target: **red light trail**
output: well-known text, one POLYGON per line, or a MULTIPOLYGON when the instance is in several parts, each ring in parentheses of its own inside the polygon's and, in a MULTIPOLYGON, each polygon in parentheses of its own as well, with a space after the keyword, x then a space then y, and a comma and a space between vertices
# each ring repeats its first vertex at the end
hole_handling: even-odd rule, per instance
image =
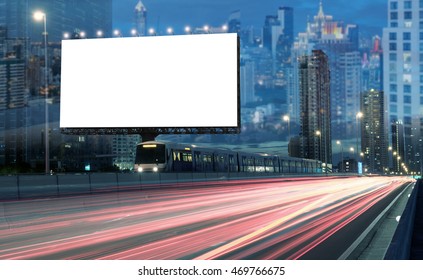
POLYGON ((213 186, 202 187, 200 183, 188 188, 149 189, 135 192, 112 193, 87 196, 0 203, 0 259, 281 259, 298 259, 334 234, 411 179, 398 177, 322 178, 287 180, 282 179, 262 179, 213 183, 213 186))

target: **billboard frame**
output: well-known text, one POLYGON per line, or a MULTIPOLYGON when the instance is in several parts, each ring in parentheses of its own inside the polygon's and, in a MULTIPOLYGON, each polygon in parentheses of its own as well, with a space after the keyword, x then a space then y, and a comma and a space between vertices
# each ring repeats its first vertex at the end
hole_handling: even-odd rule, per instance
POLYGON ((61 127, 60 129, 62 134, 73 135, 145 135, 154 135, 156 136, 162 134, 239 134, 241 130, 241 121, 240 92, 240 38, 237 34, 237 126, 232 127, 117 127, 115 128, 111 127, 103 128, 99 127, 85 128, 71 128, 61 127))

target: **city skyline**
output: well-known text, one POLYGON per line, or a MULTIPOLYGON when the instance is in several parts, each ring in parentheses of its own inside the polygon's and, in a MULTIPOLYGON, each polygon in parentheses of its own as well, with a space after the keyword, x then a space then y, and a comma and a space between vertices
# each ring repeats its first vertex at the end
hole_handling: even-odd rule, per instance
MULTIPOLYGON (((241 23, 244 28, 252 26, 257 29, 261 29, 264 25, 265 17, 274 13, 280 7, 292 7, 294 10, 294 35, 304 31, 306 27, 307 19, 311 19, 318 12, 320 0, 290 1, 253 1, 241 0, 223 1, 193 0, 176 1, 162 0, 158 1, 144 0, 142 2, 146 7, 148 14, 148 20, 147 25, 152 28, 158 29, 165 34, 167 27, 173 27, 176 33, 183 33, 185 25, 200 27, 204 25, 219 26, 226 22, 230 13, 236 10, 241 10, 241 23)), ((336 20, 359 25, 365 30, 369 30, 372 36, 375 31, 380 35, 383 27, 387 25, 387 0, 382 0, 368 1, 364 0, 354 1, 353 2, 345 0, 338 1, 334 0, 323 0, 322 3, 326 14, 334 15, 336 20)), ((127 30, 128 35, 134 26, 134 8, 139 0, 123 0, 121 1, 113 1, 113 27, 116 29, 127 30)))
MULTIPOLYGON (((44 98, 42 83, 48 85, 50 97, 54 97, 55 104, 61 104, 61 39, 95 38, 100 37, 127 37, 149 35, 185 34, 184 27, 188 25, 192 28, 188 33, 216 33, 237 32, 240 38, 240 59, 241 101, 239 135, 223 135, 216 137, 208 135, 168 136, 159 139, 182 142, 221 144, 232 144, 237 149, 248 149, 253 144, 259 149, 267 143, 275 150, 255 151, 292 155, 286 147, 296 150, 296 141, 290 142, 297 136, 302 137, 300 127, 304 112, 300 111, 298 58, 319 49, 328 56, 331 75, 330 83, 331 139, 326 140, 333 145, 338 139, 350 147, 351 155, 358 162, 363 151, 358 143, 360 138, 359 121, 356 117, 360 110, 360 95, 369 89, 383 90, 382 85, 382 51, 380 47, 388 38, 386 34, 381 35, 386 28, 393 27, 392 22, 386 20, 393 2, 405 7, 418 7, 416 0, 406 1, 380 0, 371 3, 321 0, 295 2, 269 1, 265 3, 238 1, 225 2, 183 1, 176 4, 169 1, 136 0, 105 2, 94 0, 81 1, 79 7, 84 3, 93 7, 90 11, 67 5, 61 0, 46 2, 42 0, 20 0, 20 6, 27 2, 26 10, 16 9, 18 2, 2 0, 0 4, 8 9, 0 12, 1 56, 9 65, 12 57, 28 61, 29 76, 21 74, 19 88, 28 90, 19 92, 11 87, 3 90, 9 101, 8 108, 20 108, 24 111, 27 104, 34 106, 34 99, 44 98), (42 25, 28 17, 41 4, 48 22, 46 33, 41 33, 42 25), (48 33, 48 42, 40 43, 39 38, 48 33), (74 8, 79 12, 64 16, 74 8), (91 20, 91 15, 97 15, 97 21, 91 20), (361 17, 353 16, 360 11, 361 17), (16 104, 17 96, 22 102, 16 104), (54 9, 60 4, 62 9, 54 9), (365 15, 372 12, 372 17, 365 15)), ((31 156, 25 146, 29 141, 22 130, 19 135, 26 140, 18 147, 13 139, 4 145, 9 154, 16 158, 16 162, 34 160, 39 166, 43 153, 40 149, 31 156), (17 150, 24 150, 24 156, 12 155, 17 150)), ((58 170, 67 158, 59 146, 70 138, 60 134, 54 123, 59 119, 58 105, 46 105, 45 111, 51 106, 57 118, 49 118, 52 130, 57 132, 54 155, 58 170)), ((77 147, 73 153, 83 154, 87 151, 80 147, 85 138, 74 138, 75 143, 64 146, 77 147)), ((8 127, 17 130, 23 127, 34 127, 33 118, 28 118, 25 124, 8 127)), ((406 158, 415 157, 415 165, 419 165, 419 154, 410 148, 406 158)), ((404 131, 411 137, 408 126, 410 113, 406 114, 404 131)), ((389 118, 402 121, 403 116, 390 114, 389 118)), ((386 57, 388 49, 385 45, 385 61, 392 60, 394 54, 386 57)), ((340 162, 339 153, 333 155, 333 163, 340 162)), ((422 11, 417 10, 412 20, 417 20, 422 11)), ((403 98, 406 105, 412 101, 408 95, 403 98)), ((6 133, 8 123, 7 116, 2 130, 6 133)), ((3 67, 6 76, 13 71, 3 67)), ((388 134, 383 134, 383 139, 390 139, 388 134)), ((411 11, 406 10, 407 16, 411 17, 411 11)), ((112 155, 121 153, 118 148, 112 155)), ((412 90, 406 84, 403 89, 412 90)), ((420 59, 413 59, 415 65, 420 59)), ((332 162, 329 155, 326 162, 332 162)), ((390 102, 398 102, 390 97, 390 102)), ((396 67, 401 67, 399 60, 396 67)))

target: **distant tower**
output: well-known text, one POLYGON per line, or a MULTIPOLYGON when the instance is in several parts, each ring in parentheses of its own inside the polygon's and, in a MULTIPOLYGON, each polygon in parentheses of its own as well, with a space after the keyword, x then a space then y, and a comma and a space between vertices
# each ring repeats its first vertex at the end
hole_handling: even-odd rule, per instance
POLYGON ((386 144, 388 140, 385 133, 384 112, 384 92, 378 90, 370 89, 370 90, 363 92, 361 98, 361 112, 364 114, 361 122, 361 150, 358 151, 363 153, 363 158, 365 166, 368 170, 368 172, 377 173, 384 173, 386 168, 388 167, 388 148, 386 144))
POLYGON ((313 50, 311 55, 300 56, 299 61, 300 93, 301 118, 300 122, 301 126, 300 150, 302 158, 315 159, 327 163, 332 163, 330 114, 330 74, 328 57, 322 50, 313 50))
POLYGON ((136 6, 135 7, 135 29, 136 29, 139 36, 144 36, 146 35, 147 15, 147 10, 145 6, 142 2, 143 1, 139 0, 136 6))

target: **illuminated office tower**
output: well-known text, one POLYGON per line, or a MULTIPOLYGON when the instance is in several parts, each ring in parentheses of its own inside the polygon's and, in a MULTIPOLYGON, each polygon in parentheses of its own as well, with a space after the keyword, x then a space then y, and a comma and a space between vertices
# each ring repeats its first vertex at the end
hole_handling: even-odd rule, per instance
POLYGON ((241 106, 244 106, 255 101, 255 97, 254 76, 255 76, 254 63, 250 60, 243 59, 240 63, 240 96, 241 106))
POLYGON ((140 135, 114 135, 112 138, 112 145, 113 165, 121 170, 133 170, 135 159, 136 147, 140 140, 140 135))
POLYGON ((300 121, 300 149, 301 157, 306 158, 319 160, 325 163, 332 163, 332 156, 330 110, 330 74, 328 58, 326 54, 320 50, 313 50, 311 55, 301 56, 299 59, 299 78, 301 118, 300 121))
MULTIPOLYGON (((357 128, 355 120, 356 113, 360 111, 361 75, 361 59, 358 47, 358 26, 350 24, 346 24, 341 21, 335 21, 331 15, 324 14, 323 1, 320 1, 319 8, 317 14, 307 22, 307 27, 305 31, 297 35, 298 40, 294 44, 293 50, 294 60, 293 58, 294 67, 298 67, 295 63, 295 58, 305 54, 310 55, 312 50, 323 50, 328 57, 331 71, 331 103, 332 135, 337 138, 348 139, 357 138, 356 132, 357 128)), ((295 85, 291 90, 296 91, 295 85)), ((295 97, 295 93, 290 95, 295 97)))
MULTIPOLYGON (((423 1, 417 0, 388 0, 388 27, 384 28, 383 33, 384 86, 385 96, 385 104, 387 112, 385 118, 391 141, 390 145, 394 148, 400 142, 399 148, 404 148, 404 155, 400 157, 410 171, 421 171, 421 143, 423 128, 423 17, 423 1), (395 141, 395 139, 402 139, 402 134, 404 137, 404 141, 395 141), (401 128, 397 128, 399 123, 401 128)), ((398 169, 397 165, 394 169, 398 169)))
POLYGON ((384 113, 384 96, 383 91, 380 91, 371 89, 367 91, 363 92, 361 99, 361 111, 363 114, 361 121, 361 147, 362 159, 367 172, 381 174, 387 172, 388 164, 388 146, 386 145, 387 139, 385 132, 384 113))
POLYGON ((14 164, 23 162, 24 158, 24 135, 23 131, 25 124, 25 115, 22 109, 25 105, 25 65, 23 60, 12 57, 0 59, 0 165, 9 164, 14 164))

